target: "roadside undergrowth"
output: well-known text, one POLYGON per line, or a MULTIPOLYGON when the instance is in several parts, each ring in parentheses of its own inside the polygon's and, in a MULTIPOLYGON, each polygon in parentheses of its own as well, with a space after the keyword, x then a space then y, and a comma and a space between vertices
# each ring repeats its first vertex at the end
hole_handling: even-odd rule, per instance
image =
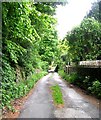
POLYGON ((55 105, 60 108, 64 106, 63 96, 60 88, 59 85, 53 85, 55 86, 51 86, 51 90, 53 99, 55 105))
POLYGON ((22 97, 26 96, 29 92, 35 85, 39 79, 41 79, 44 75, 48 74, 47 73, 43 71, 43 72, 38 73, 34 74, 31 76, 30 77, 28 80, 22 81, 17 84, 16 83, 15 81, 13 86, 12 84, 11 90, 10 88, 7 90, 5 90, 2 86, 2 105, 1 103, 0 107, 4 112, 6 108, 7 109, 13 112, 16 112, 12 105, 11 106, 12 101, 13 101, 22 97))
POLYGON ((68 83, 73 84, 79 87, 87 92, 87 94, 90 94, 94 96, 99 99, 101 99, 101 84, 100 80, 99 80, 96 78, 93 79, 91 76, 86 76, 88 75, 83 76, 75 72, 70 74, 68 74, 62 70, 59 70, 59 75, 68 82, 68 83))

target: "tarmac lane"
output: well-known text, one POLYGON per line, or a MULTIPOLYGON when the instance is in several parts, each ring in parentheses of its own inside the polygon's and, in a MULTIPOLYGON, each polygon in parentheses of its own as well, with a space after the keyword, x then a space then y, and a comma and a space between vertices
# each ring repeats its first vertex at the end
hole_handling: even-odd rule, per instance
POLYGON ((59 73, 49 73, 49 74, 45 76, 39 81, 34 90, 32 94, 27 100, 24 105, 19 116, 19 118, 73 118, 78 119, 82 118, 91 119, 99 119, 100 115, 99 110, 96 106, 90 103, 86 98, 82 97, 79 93, 69 86, 62 80, 58 74, 59 73), (58 108, 55 106, 54 106, 52 97, 49 87, 50 89, 50 86, 56 85, 57 83, 60 87, 63 95, 64 103, 64 107, 62 108, 58 108))
POLYGON ((54 81, 56 81, 60 87, 62 91, 63 96, 65 105, 64 104, 64 108, 60 109, 56 109, 54 115, 55 113, 55 117, 58 118, 73 118, 78 119, 82 118, 89 119, 99 119, 100 117, 100 112, 99 108, 98 108, 94 105, 89 102, 86 98, 81 96, 81 94, 77 93, 74 89, 69 86, 62 80, 61 80, 60 76, 56 73, 54 73, 54 81))
POLYGON ((54 118, 54 112, 53 114, 54 108, 54 107, 52 103, 52 98, 49 92, 48 85, 47 87, 47 82, 50 76, 50 74, 48 74, 48 75, 44 77, 39 81, 32 94, 27 100, 24 105, 22 110, 21 111, 19 118, 54 118))

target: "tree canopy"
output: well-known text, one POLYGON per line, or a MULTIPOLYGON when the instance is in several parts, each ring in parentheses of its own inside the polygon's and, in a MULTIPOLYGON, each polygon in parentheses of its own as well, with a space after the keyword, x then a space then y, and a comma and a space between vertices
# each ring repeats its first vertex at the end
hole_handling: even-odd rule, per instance
POLYGON ((78 61, 87 60, 94 60, 101 59, 101 23, 99 19, 100 14, 99 10, 100 2, 95 2, 92 7, 92 8, 82 21, 80 25, 76 27, 69 32, 67 32, 67 34, 65 38, 67 41, 69 46, 69 50, 67 52, 67 61, 78 62, 78 61))
MULTIPOLYGON (((3 2, 2 5, 2 33, 2 47, 3 45, 2 54, 3 52, 2 59, 2 69, 3 77, 2 81, 3 101, 3 106, 7 104, 8 104, 11 99, 16 98, 16 92, 21 91, 21 88, 24 92, 27 88, 22 87, 25 85, 19 86, 21 87, 16 87, 17 83, 16 82, 18 81, 17 78, 19 69, 21 69, 21 73, 24 80, 28 79, 34 72, 35 75, 37 68, 41 71, 47 71, 49 66, 53 60, 54 61, 56 57, 57 59, 58 47, 57 48, 58 44, 57 32, 55 28, 56 22, 57 22, 55 18, 53 17, 55 13, 55 10, 56 6, 55 6, 51 3, 45 4, 47 3, 42 3, 22 2, 3 2)), ((39 78, 38 75, 37 78, 39 78)))

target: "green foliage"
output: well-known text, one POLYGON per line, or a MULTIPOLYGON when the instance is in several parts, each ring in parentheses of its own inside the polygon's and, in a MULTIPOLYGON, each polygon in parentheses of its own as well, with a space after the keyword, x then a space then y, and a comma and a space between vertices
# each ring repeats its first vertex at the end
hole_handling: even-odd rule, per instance
POLYGON ((100 11, 101 1, 97 2, 99 1, 97 1, 93 3, 92 6, 91 10, 89 12, 86 17, 87 19, 88 17, 92 18, 97 19, 95 20, 100 21, 101 12, 100 11))
POLYGON ((69 43, 70 48, 69 51, 67 51, 69 54, 68 59, 70 59, 74 62, 85 60, 93 60, 98 59, 101 54, 101 44, 100 46, 101 42, 101 24, 99 22, 92 18, 87 18, 83 20, 80 25, 72 30, 72 31, 67 34, 66 38, 69 43))
POLYGON ((60 87, 57 85, 53 85, 55 86, 51 86, 52 93, 53 99, 55 103, 55 104, 60 105, 58 104, 63 104, 64 103, 62 93, 60 87))
POLYGON ((74 83, 75 85, 76 81, 77 83, 78 77, 77 73, 73 72, 75 73, 70 73, 72 74, 68 75, 68 80, 70 83, 74 83))
POLYGON ((68 74, 63 71, 64 70, 59 70, 60 77, 61 75, 62 77, 63 78, 70 83, 74 84, 78 86, 92 94, 99 98, 101 98, 101 82, 98 80, 94 81, 96 80, 91 80, 93 79, 89 77, 91 76, 87 76, 83 77, 85 76, 80 76, 79 74, 75 73, 68 74))
POLYGON ((65 75, 66 75, 64 71, 63 70, 59 70, 59 72, 58 72, 60 75, 61 76, 65 79, 65 75))
MULTIPOLYGON (((82 20, 81 24, 73 29, 69 32, 67 34, 63 41, 67 41, 67 45, 68 50, 64 51, 64 55, 62 52, 62 58, 65 63, 66 64, 70 63, 75 63, 75 65, 77 65, 79 61, 94 60, 100 60, 101 58, 101 18, 101 13, 99 8, 101 7, 101 2, 95 2, 92 7, 92 8, 85 18, 82 20)), ((101 91, 100 93, 101 90, 99 81, 95 81, 95 78, 91 78, 90 76, 81 76, 79 73, 75 74, 75 73, 68 75, 62 71, 60 71, 60 75, 64 77, 63 78, 67 80, 71 83, 75 84, 84 89, 90 92, 98 97, 101 97, 100 95, 101 91)))
POLYGON ((58 72, 61 77, 62 75, 62 79, 63 77, 67 82, 69 79, 69 75, 64 72, 63 70, 59 70, 59 72, 58 72))
POLYGON ((78 77, 77 73, 74 72, 70 74, 68 74, 62 70, 60 70, 59 73, 64 79, 70 83, 76 84, 75 83, 77 82, 78 78, 78 77))
MULTIPOLYGON (((90 76, 84 76, 84 77, 81 77, 82 80, 81 80, 82 86, 81 87, 85 89, 88 89, 88 87, 90 87, 92 85, 92 81, 94 81, 94 80, 92 80, 92 78, 90 76)), ((80 78, 80 77, 79 78, 80 78)))
POLYGON ((8 82, 3 81, 2 84, 2 106, 0 106, 0 107, 4 108, 2 107, 7 106, 9 110, 10 109, 12 108, 10 102, 15 99, 18 98, 19 98, 27 94, 32 87, 33 89, 33 87, 38 80, 45 75, 46 75, 46 72, 42 72, 40 73, 36 73, 31 76, 30 77, 28 80, 19 82, 19 83, 14 82, 12 78, 12 81, 8 80, 10 81, 8 82))
MULTIPOLYGON (((4 56, 3 55, 2 66, 3 70, 2 68, 3 80, 2 81, 6 83, 10 81, 14 81, 16 78, 15 77, 15 73, 14 68, 10 66, 9 62, 7 60, 8 58, 4 56)), ((8 85, 8 87, 9 87, 9 86, 8 85)))
MULTIPOLYGON (((55 12, 55 8, 51 5, 42 3, 43 4, 35 4, 23 2, 22 3, 16 2, 18 3, 3 3, 3 47, 3 53, 8 57, 10 62, 12 62, 15 66, 15 64, 19 64, 20 66, 24 68, 27 77, 29 73, 33 72, 33 67, 36 68, 37 68, 38 64, 37 60, 38 61, 44 64, 43 60, 47 64, 51 64, 51 61, 53 61, 57 55, 58 48, 57 47, 58 42, 57 41, 57 32, 55 29, 56 20, 55 19, 52 15, 54 14, 50 14, 55 12), (40 5, 40 9, 39 7, 40 5), (47 8, 47 12, 46 10, 47 8)), ((43 68, 48 68, 44 66, 43 68)))
POLYGON ((58 50, 57 45, 58 45, 57 38, 57 32, 55 29, 56 21, 54 17, 53 16, 55 13, 55 8, 52 4, 51 2, 50 4, 42 3, 34 4, 30 2, 6 2, 2 3, 2 27, 3 25, 2 33, 3 33, 2 38, 2 42, 3 62, 3 67, 2 71, 3 75, 2 84, 2 106, 8 106, 10 110, 11 109, 10 104, 11 101, 24 95, 31 89, 36 82, 38 80, 44 75, 40 73, 39 74, 34 72, 36 69, 40 69, 40 71, 45 71, 47 70, 49 65, 57 57, 58 50), (19 66, 21 69, 25 74, 25 81, 20 80, 16 84, 17 78, 16 66, 19 66))
POLYGON ((98 80, 97 80, 93 82, 92 86, 88 88, 91 92, 91 93, 95 95, 99 98, 101 98, 101 82, 98 80))
POLYGON ((46 61, 49 64, 51 64, 52 60, 53 62, 55 58, 56 58, 58 50, 57 46, 58 44, 57 31, 55 30, 56 20, 55 20, 53 16, 52 18, 52 12, 53 14, 55 10, 54 6, 52 9, 52 5, 51 3, 47 4, 48 3, 45 3, 41 4, 35 4, 34 8, 32 10, 32 14, 30 14, 31 23, 34 28, 35 28, 34 31, 36 31, 37 34, 36 39, 38 39, 38 41, 36 41, 36 45, 38 42, 38 53, 40 56, 42 61, 46 61), (35 11, 35 8, 36 8, 37 11, 35 11))

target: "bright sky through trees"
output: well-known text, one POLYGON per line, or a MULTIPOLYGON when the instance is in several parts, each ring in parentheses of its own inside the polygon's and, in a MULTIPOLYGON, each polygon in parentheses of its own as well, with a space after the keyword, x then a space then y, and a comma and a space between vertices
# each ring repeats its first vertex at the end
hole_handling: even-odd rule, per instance
POLYGON ((58 34, 60 39, 64 39, 62 38, 66 36, 64 35, 68 32, 66 31, 69 31, 74 27, 80 24, 82 20, 87 13, 91 9, 92 3, 93 2, 97 0, 69 0, 68 4, 65 6, 61 6, 60 4, 57 8, 56 13, 56 17, 58 21, 57 30, 58 30, 58 34))

